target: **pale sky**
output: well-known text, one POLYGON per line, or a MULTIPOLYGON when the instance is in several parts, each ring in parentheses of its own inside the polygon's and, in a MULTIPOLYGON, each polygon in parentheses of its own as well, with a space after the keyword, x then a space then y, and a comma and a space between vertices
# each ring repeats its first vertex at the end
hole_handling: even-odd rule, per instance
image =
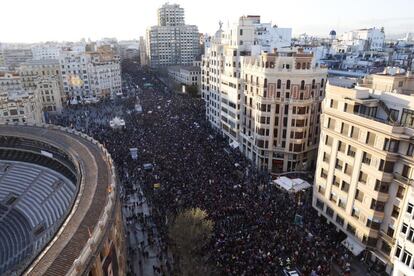
MULTIPOLYGON (((262 22, 271 22, 281 27, 292 27, 294 35, 305 33, 312 35, 326 36, 332 28, 339 34, 345 31, 357 28, 378 27, 384 26, 386 34, 401 34, 409 31, 414 32, 414 0, 259 0, 178 0, 169 2, 180 4, 185 10, 186 23, 198 25, 200 32, 214 33, 218 28, 218 22, 223 20, 224 24, 236 22, 239 16, 251 14, 262 16, 262 22)), ((157 24, 156 11, 166 1, 160 0, 8 0, 0 0, 0 42, 15 42, 68 41, 77 41, 82 38, 98 39, 104 37, 115 37, 121 40, 130 39, 136 39, 145 34, 146 27, 157 24)))

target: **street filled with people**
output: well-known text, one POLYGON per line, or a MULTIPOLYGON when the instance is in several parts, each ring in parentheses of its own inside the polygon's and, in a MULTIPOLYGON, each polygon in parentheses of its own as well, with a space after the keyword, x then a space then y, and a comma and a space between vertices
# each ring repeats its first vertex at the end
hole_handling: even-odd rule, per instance
POLYGON ((295 197, 276 188, 271 184, 269 174, 260 171, 236 149, 232 149, 226 139, 212 129, 205 117, 204 100, 172 92, 152 73, 132 64, 123 67, 130 91, 124 97, 88 105, 69 106, 62 115, 51 117, 51 122, 79 129, 99 140, 110 152, 116 164, 121 185, 121 198, 124 204, 124 214, 127 225, 134 225, 128 228, 130 275, 170 275, 174 261, 168 249, 168 219, 185 209, 197 207, 206 211, 215 224, 212 240, 203 252, 217 275, 277 275, 286 270, 296 270, 303 275, 330 275, 333 263, 343 266, 348 262, 349 254, 339 243, 344 239, 335 229, 324 221, 311 206, 311 195, 307 194, 298 202, 295 197), (111 128, 108 122, 117 115, 125 120, 125 127, 118 129, 111 128), (151 273, 142 263, 151 258, 151 273), (137 148, 137 158, 133 160, 130 149, 137 148), (138 103, 142 107, 142 111, 135 110, 138 103))

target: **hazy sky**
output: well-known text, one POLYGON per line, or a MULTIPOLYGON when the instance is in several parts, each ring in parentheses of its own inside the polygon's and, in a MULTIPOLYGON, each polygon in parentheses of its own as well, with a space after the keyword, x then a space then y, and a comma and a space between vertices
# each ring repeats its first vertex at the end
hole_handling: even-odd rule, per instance
MULTIPOLYGON (((335 29, 338 33, 355 28, 381 26, 385 27, 386 34, 404 33, 408 31, 414 32, 414 0, 263 0, 176 0, 169 3, 178 3, 185 9, 186 23, 198 25, 200 32, 215 32, 218 27, 218 21, 222 20, 225 24, 234 22, 242 15, 253 14, 261 15, 263 22, 271 22, 281 27, 292 27, 294 35, 304 33, 315 35, 327 35, 331 29, 335 29)), ((156 24, 156 9, 167 1, 160 0, 13 0, 0 0, 0 42, 31 42, 57 40, 78 40, 82 37, 86 38, 97 39, 104 37, 116 37, 120 39, 133 39, 145 34, 146 27, 156 24)))

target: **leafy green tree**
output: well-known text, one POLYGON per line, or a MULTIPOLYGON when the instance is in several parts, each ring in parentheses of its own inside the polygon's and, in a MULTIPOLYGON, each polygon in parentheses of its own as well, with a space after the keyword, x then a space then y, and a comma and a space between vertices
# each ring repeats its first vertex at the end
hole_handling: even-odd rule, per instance
POLYGON ((208 256, 205 256, 202 251, 205 246, 210 242, 214 226, 214 222, 208 218, 207 212, 198 208, 192 208, 184 211, 178 214, 169 226, 169 238, 172 244, 171 249, 174 256, 175 263, 174 267, 176 275, 190 276, 197 275, 202 276, 204 275, 212 275, 212 268, 207 263, 208 256))

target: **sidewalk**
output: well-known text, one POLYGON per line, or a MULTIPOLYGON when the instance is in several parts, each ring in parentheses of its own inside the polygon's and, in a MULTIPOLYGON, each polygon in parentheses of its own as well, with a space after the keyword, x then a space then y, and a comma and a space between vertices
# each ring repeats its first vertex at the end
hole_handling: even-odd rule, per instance
MULTIPOLYGON (((126 227, 126 233, 129 233, 127 240, 129 250, 128 251, 128 259, 132 268, 131 275, 138 276, 158 276, 163 274, 158 272, 154 268, 160 268, 162 264, 165 268, 165 262, 161 262, 159 256, 163 253, 159 241, 158 233, 155 226, 152 221, 151 216, 150 209, 140 189, 139 192, 133 195, 127 200, 125 200, 122 210, 124 215, 124 219, 126 227), (141 216, 146 217, 146 226, 140 223, 138 219, 127 223, 126 218, 132 215, 136 215, 141 216), (149 233, 147 232, 152 232, 153 244, 150 245, 148 237, 149 233)), ((163 260, 166 260, 165 255, 163 260)))

